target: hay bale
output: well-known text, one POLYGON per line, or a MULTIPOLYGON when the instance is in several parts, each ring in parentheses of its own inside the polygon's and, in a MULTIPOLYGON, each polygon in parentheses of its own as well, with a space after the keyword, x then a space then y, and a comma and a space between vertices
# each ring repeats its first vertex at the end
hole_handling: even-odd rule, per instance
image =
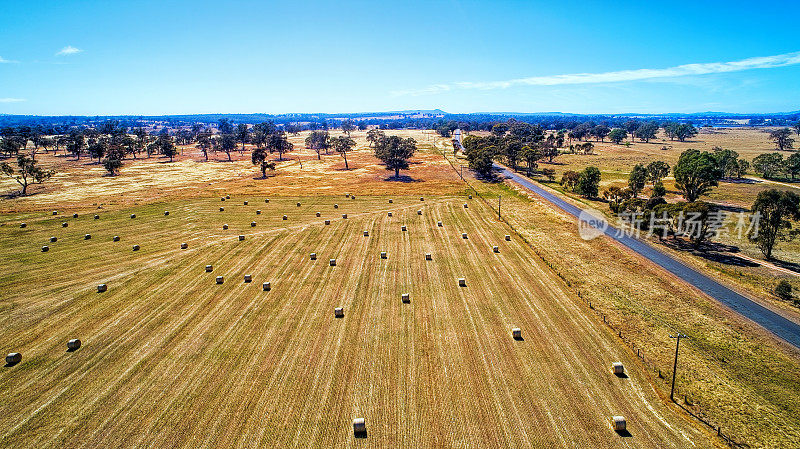
POLYGON ((222 197, 219 199, 224 202, 226 200, 224 199, 226 198, 222 197))
POLYGON ((243 205, 247 206, 248 205, 248 201, 244 201, 243 204, 243 205))
POLYGON ((392 217, 393 216, 393 212, 389 211, 391 212, 388 212, 388 217, 392 217))
POLYGON ((251 227, 256 227, 256 222, 254 221, 253 220, 250 224, 251 227))
POLYGON ((317 254, 315 253, 311 253, 310 256, 310 260, 316 260, 317 258, 317 254))
POLYGON ((418 210, 417 213, 418 215, 422 215, 422 210, 418 210))
POLYGON ((58 215, 58 211, 54 211, 56 210, 52 211, 52 215, 58 215))
POLYGON ((625 432, 626 430, 626 420, 624 416, 613 416, 612 419, 612 429, 618 432, 625 432))
POLYGON ((468 237, 467 233, 462 233, 462 239, 468 239, 468 237))
POLYGON ((522 339, 521 330, 520 328, 513 328, 512 331, 512 337, 516 340, 520 340, 522 339))
POLYGON ((345 219, 347 219, 347 214, 342 214, 342 218, 345 219))
POLYGON ((265 203, 269 203, 270 200, 269 199, 265 199, 265 203))
POLYGON ((131 219, 135 219, 136 218, 136 214, 131 214, 130 217, 131 219))
POLYGON ((225 210, 224 207, 220 207, 219 210, 221 212, 225 210))
POLYGON ((466 287, 466 283, 465 278, 459 278, 458 281, 458 285, 461 287, 466 287))
MULTIPOLYGON (((112 241, 116 242, 120 240, 120 237, 115 235, 115 236, 112 237, 112 241)), ((137 246, 138 248, 138 245, 134 245, 137 246)))
POLYGON ((77 213, 73 213, 73 218, 78 218, 78 214, 77 213))
POLYGON ((410 297, 409 293, 403 293, 401 296, 401 301, 404 303, 410 303, 410 297))
POLYGON ((463 206, 465 209, 468 208, 468 204, 466 203, 464 203, 463 206))
POLYGON ((20 223, 20 228, 26 228, 27 226, 27 224, 23 222, 24 223, 20 223))
POLYGON ((338 204, 334 204, 333 208, 334 207, 336 209, 339 207, 338 204))
POLYGON ((364 237, 368 237, 369 235, 369 231, 365 230, 364 232, 363 230, 363 235, 364 237))
POLYGON ((388 202, 388 203, 392 204, 393 203, 393 199, 389 199, 388 202))
POLYGON ((406 225, 402 225, 401 227, 401 231, 407 231, 407 227, 406 225))
POLYGON ((42 246, 41 251, 44 252, 48 252, 49 250, 49 246, 45 245, 46 246, 42 246))
POLYGON ((164 215, 167 216, 169 216, 169 211, 164 211, 164 215))
POLYGON ((437 224, 438 227, 443 227, 443 225, 442 221, 438 221, 437 224))
POLYGON ((472 195, 470 195, 472 194, 468 195, 468 199, 472 199, 472 195))
POLYGON ((261 210, 257 210, 256 213, 256 215, 261 215, 261 210))
POLYGON ((188 247, 188 243, 187 243, 183 242, 185 243, 181 243, 180 248, 183 249, 187 249, 188 247))
POLYGON ((316 212, 316 217, 320 217, 321 215, 321 213, 320 212, 316 212))
POLYGON ((216 284, 223 284, 224 282, 224 277, 222 276, 217 276, 216 279, 216 284))
POLYGON ((296 205, 296 207, 301 207, 301 203, 299 202, 297 202, 296 205))
POLYGON ((80 348, 81 346, 81 340, 79 339, 70 339, 67 344, 68 350, 70 351, 74 351, 80 348))
POLYGON ((283 215, 282 219, 284 220, 288 220, 288 216, 287 215, 283 215))
POLYGON ((15 365, 21 362, 22 358, 21 354, 16 352, 12 353, 8 353, 5 359, 7 365, 15 365))
POLYGON ((353 195, 351 195, 351 199, 355 200, 353 199, 357 198, 353 195))
POLYGON ((349 198, 351 196, 349 195, 351 194, 347 193, 345 195, 346 198, 349 198))
POLYGON ((493 246, 493 252, 495 253, 499 253, 499 246, 493 246))
POLYGON ((245 240, 245 236, 243 235, 239 235, 238 238, 239 241, 243 241, 245 240))
POLYGON ((84 240, 88 240, 91 239, 91 234, 85 234, 84 236, 84 240))
POLYGON ((430 253, 426 253, 425 256, 425 260, 429 260, 428 261, 432 260, 432 254, 430 253))
POLYGON ((380 258, 383 259, 387 259, 387 252, 383 251, 381 252, 380 253, 380 258))
POLYGON ((271 289, 271 283, 269 282, 264 282, 262 285, 263 292, 264 291, 270 291, 271 289))
POLYGON ((326 225, 330 225, 330 220, 325 220, 324 223, 326 225))
POLYGON ((132 248, 133 251, 137 251, 141 248, 140 247, 137 243, 137 245, 133 245, 132 248))
POLYGON ((68 227, 68 223, 67 222, 63 222, 62 225, 62 227, 66 227, 64 228, 68 227))
POLYGON ((337 318, 341 318, 344 316, 344 312, 342 307, 336 307, 334 310, 335 317, 337 318))
POLYGON ((505 240, 507 241, 511 241, 511 236, 509 235, 505 235, 505 240))
POLYGON ((51 242, 55 242, 57 241, 57 237, 53 236, 51 236, 49 240, 51 242))
POLYGON ((329 265, 332 266, 336 266, 336 259, 330 259, 329 261, 329 265))
POLYGON ((625 373, 624 366, 622 362, 613 362, 612 365, 612 370, 613 374, 620 376, 624 375, 625 373))
POLYGON ((424 197, 420 197, 420 201, 424 201, 424 197))
POLYGON ((223 224, 222 228, 224 229, 222 230, 226 230, 230 227, 226 224, 223 224))
POLYGON ((353 420, 353 424, 354 434, 361 434, 366 433, 366 429, 365 422, 364 418, 357 418, 353 420))
POLYGON ((244 277, 244 282, 247 283, 251 283, 252 281, 252 275, 248 274, 245 274, 244 277))
POLYGON ((95 214, 94 217, 95 220, 99 219, 99 215, 95 214))
POLYGON ((206 265, 205 267, 205 271, 208 272, 212 272, 213 270, 213 266, 211 265, 206 265))
POLYGON ((226 197, 226 199, 230 199, 230 195, 226 195, 225 199, 226 197))
POLYGON ((107 290, 107 285, 105 284, 99 284, 97 287, 97 292, 99 293, 106 292, 107 290))

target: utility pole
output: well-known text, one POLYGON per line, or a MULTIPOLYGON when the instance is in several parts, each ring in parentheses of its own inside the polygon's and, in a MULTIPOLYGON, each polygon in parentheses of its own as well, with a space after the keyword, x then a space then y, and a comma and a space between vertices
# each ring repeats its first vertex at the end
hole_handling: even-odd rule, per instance
POLYGON ((671 401, 675 402, 674 397, 674 393, 676 377, 677 366, 679 346, 681 338, 688 338, 685 334, 678 333, 674 336, 670 334, 670 338, 676 338, 676 345, 672 380, 670 397, 671 401))
POLYGON ((461 165, 460 168, 460 177, 463 181, 463 165, 461 165))
POLYGON ((498 197, 498 218, 501 218, 501 201, 502 197, 500 194, 498 197))

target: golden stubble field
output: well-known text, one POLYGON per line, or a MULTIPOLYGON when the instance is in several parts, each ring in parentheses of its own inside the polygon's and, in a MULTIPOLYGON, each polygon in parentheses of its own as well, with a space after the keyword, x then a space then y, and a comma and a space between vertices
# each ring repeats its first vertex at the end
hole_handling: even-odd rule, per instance
MULTIPOLYGON (((208 180, 211 186, 171 185, 141 190, 124 176, 136 163, 105 183, 133 184, 111 198, 100 195, 70 198, 80 188, 45 187, 44 195, 62 195, 68 205, 51 215, 53 197, 38 205, 36 197, 8 201, 3 208, 25 211, 3 214, 0 228, 1 349, 23 353, 22 363, 0 369, 0 445, 18 447, 225 447, 229 446, 378 447, 656 447, 719 446, 721 442, 654 391, 651 377, 634 355, 518 237, 477 200, 468 200, 451 167, 434 151, 421 150, 409 174, 415 182, 386 182, 386 172, 370 164, 368 151, 353 156, 353 166, 364 171, 342 173, 331 155, 328 175, 283 190, 280 177, 292 178, 290 160, 269 180, 254 179, 255 170, 234 178, 208 180), (619 435, 610 428, 611 415, 626 415, 631 435, 619 435), (358 416, 367 419, 367 438, 354 438, 351 421, 358 416), (623 361, 630 377, 622 379, 610 374, 611 361, 623 361), (80 337, 83 347, 67 353, 66 341, 80 337), (524 341, 510 338, 513 327, 521 327, 524 341), (344 307, 344 318, 334 319, 333 308, 344 307), (318 193, 317 187, 342 190, 336 193, 318 193), (401 303, 401 293, 410 293, 410 304, 401 303), (96 293, 100 282, 109 285, 105 293, 96 293), (458 287, 457 278, 466 278, 466 287, 458 287), (142 192, 158 193, 156 202, 142 192)), ((89 175, 65 173, 69 180, 89 175)))

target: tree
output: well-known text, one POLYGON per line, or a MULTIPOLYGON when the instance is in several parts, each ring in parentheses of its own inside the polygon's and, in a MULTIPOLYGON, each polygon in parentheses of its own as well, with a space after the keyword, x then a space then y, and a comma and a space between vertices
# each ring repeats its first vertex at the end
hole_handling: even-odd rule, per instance
POLYGON ((784 167, 786 172, 790 174, 792 180, 794 181, 797 174, 800 173, 800 153, 793 153, 785 160, 784 167))
POLYGON ((385 133, 381 130, 377 128, 373 128, 368 131, 367 132, 366 140, 371 148, 375 147, 375 146, 381 138, 385 137, 385 133))
POLYGON ((711 188, 718 185, 718 180, 721 176, 717 166, 716 161, 711 153, 694 149, 690 149, 685 151, 681 154, 677 163, 673 170, 675 178, 675 183, 677 188, 682 191, 685 199, 689 202, 694 202, 701 196, 709 192, 711 188))
POLYGON ((647 165, 647 180, 655 185, 659 183, 668 175, 670 170, 670 166, 666 162, 660 161, 654 161, 647 165))
POLYGON ((245 150, 245 144, 249 141, 249 137, 250 133, 247 124, 241 123, 237 125, 236 132, 236 138, 238 142, 242 145, 241 150, 242 154, 245 150))
POLYGON ((275 170, 276 164, 273 162, 267 160, 268 152, 266 148, 262 146, 259 146, 252 150, 251 157, 253 165, 260 165, 260 168, 263 178, 267 178, 266 171, 267 169, 271 170, 275 170))
POLYGON ((226 118, 223 118, 218 121, 218 129, 221 135, 222 134, 233 134, 234 132, 234 127, 232 123, 226 118))
POLYGON ((70 153, 76 156, 76 160, 80 160, 80 155, 83 150, 85 143, 85 139, 83 134, 77 129, 73 128, 70 132, 66 146, 66 150, 70 153))
POLYGON ((169 157, 171 163, 175 155, 177 155, 177 149, 174 143, 173 138, 165 131, 167 130, 162 130, 157 139, 156 144, 159 152, 165 156, 169 157))
POLYGON ((797 135, 800 135, 800 119, 793 124, 793 127, 797 135))
POLYGON ((695 137, 698 133, 697 129, 691 124, 682 123, 677 126, 674 131, 675 136, 682 142, 689 138, 695 137))
POLYGON ((470 135, 463 140, 464 152, 468 162, 469 168, 474 170, 481 176, 485 178, 491 177, 493 166, 493 159, 498 151, 495 142, 496 138, 492 136, 488 137, 481 137, 470 135))
POLYGON ((753 168, 757 173, 761 173, 764 178, 770 178, 774 177, 782 171, 783 167, 783 156, 779 153, 775 152, 773 153, 767 153, 761 154, 755 157, 752 163, 753 168))
POLYGON ((738 153, 732 150, 727 149, 723 149, 719 147, 714 147, 713 150, 714 151, 713 156, 717 162, 717 166, 723 178, 724 177, 733 177, 738 170, 738 153))
POLYGON ((505 135, 509 128, 508 124, 504 123, 498 123, 494 125, 493 125, 491 129, 491 133, 496 136, 501 136, 505 135))
POLYGON ((107 150, 108 145, 108 141, 104 138, 99 138, 95 139, 91 139, 87 149, 91 158, 98 158, 98 165, 101 159, 105 154, 107 150))
POLYGON ((637 127, 636 132, 636 136, 641 140, 647 143, 652 139, 656 139, 656 134, 659 128, 658 124, 654 122, 646 122, 648 123, 643 123, 637 127))
POLYGON ((532 176, 532 170, 538 167, 538 160, 541 158, 542 154, 539 149, 535 146, 531 146, 526 145, 522 149, 520 153, 520 157, 526 162, 526 172, 527 176, 532 176))
POLYGON ((409 168, 408 159, 412 157, 416 150, 416 141, 412 138, 403 139, 397 136, 389 136, 381 139, 377 144, 375 150, 375 156, 383 162, 387 170, 395 170, 395 178, 399 178, 399 170, 409 168))
POLYGON ((610 131, 609 127, 605 125, 597 125, 592 129, 592 133, 596 138, 596 139, 602 141, 600 142, 604 142, 605 137, 609 135, 610 131))
POLYGON ((208 152, 212 147, 213 143, 211 137, 211 133, 208 131, 202 131, 197 134, 196 141, 196 148, 200 149, 204 156, 206 163, 208 160, 208 152))
POLYGON ((235 150, 236 146, 236 140, 234 135, 230 133, 224 133, 226 134, 221 134, 219 138, 214 141, 218 150, 225 152, 227 155, 229 163, 231 160, 231 151, 235 150))
POLYGON ((624 189, 614 186, 612 186, 603 192, 603 198, 609 202, 609 206, 612 212, 616 213, 620 213, 620 208, 623 202, 631 197, 632 192, 628 189, 624 189))
POLYGON ((513 170, 516 170, 521 151, 523 146, 521 141, 516 138, 510 137, 502 139, 501 148, 502 154, 505 158, 507 162, 513 170))
POLYGON ((103 161, 103 165, 105 169, 106 169, 110 176, 115 176, 123 165, 122 160, 118 156, 116 152, 111 152, 103 161))
POLYGON ((747 160, 743 159, 739 159, 738 161, 736 173, 737 177, 741 179, 747 172, 750 167, 750 164, 747 160))
POLYGON ((277 133, 273 133, 268 136, 266 146, 270 153, 275 152, 279 153, 279 160, 283 161, 283 154, 292 150, 293 149, 293 145, 282 131, 277 133))
POLYGON ((775 130, 770 133, 770 138, 776 145, 778 150, 781 151, 793 148, 794 139, 790 137, 791 135, 791 130, 788 128, 782 128, 784 129, 775 130))
POLYGON ((663 197, 666 195, 666 189, 662 182, 659 181, 653 185, 652 192, 652 198, 656 198, 663 197))
POLYGON ((318 156, 318 160, 321 160, 321 154, 322 150, 327 151, 330 146, 330 137, 328 131, 313 131, 305 140, 306 147, 315 150, 318 156))
POLYGON ((792 220, 800 220, 800 197, 793 192, 771 189, 759 193, 752 207, 752 211, 759 214, 758 227, 754 226, 749 235, 750 239, 754 241, 767 259, 771 259, 776 240, 792 240, 797 233, 792 228, 792 220))
POLYGON ((620 144, 627 136, 627 131, 621 128, 614 128, 609 132, 608 137, 612 142, 616 144, 620 144))
POLYGON ((636 164, 633 168, 629 176, 628 185, 633 198, 637 197, 639 193, 644 187, 648 178, 648 171, 646 167, 642 164, 636 164))
POLYGON ((563 172, 560 184, 565 188, 574 191, 576 187, 579 177, 579 173, 571 170, 563 172))
POLYGON ((54 175, 56 171, 50 170, 45 170, 38 166, 35 160, 23 154, 17 154, 17 167, 16 169, 6 162, 0 163, 0 172, 7 176, 12 178, 22 187, 21 194, 22 196, 26 195, 28 186, 32 183, 42 183, 54 175))
POLYGON ((551 168, 545 168, 541 170, 541 173, 546 177, 547 177, 550 182, 554 182, 555 178, 555 170, 551 168))
POLYGON ((340 154, 344 158, 346 169, 349 169, 347 158, 347 153, 351 151, 356 145, 356 142, 348 136, 340 136, 331 138, 331 145, 334 150, 340 154))
POLYGON ((599 183, 601 179, 601 174, 598 168, 593 166, 588 166, 580 173, 575 190, 576 192, 585 197, 594 198, 598 196, 599 183))
POLYGON ((342 120, 341 126, 342 132, 346 134, 349 138, 352 131, 355 130, 355 126, 352 120, 348 119, 343 121, 342 120))
POLYGON ((779 282, 776 286, 774 290, 775 295, 782 300, 787 301, 791 301, 793 296, 792 293, 792 285, 788 281, 784 279, 779 282))

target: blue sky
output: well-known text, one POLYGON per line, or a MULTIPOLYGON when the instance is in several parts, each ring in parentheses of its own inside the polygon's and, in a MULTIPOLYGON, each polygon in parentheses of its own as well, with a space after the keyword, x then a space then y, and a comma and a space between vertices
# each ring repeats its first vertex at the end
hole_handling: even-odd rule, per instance
POLYGON ((409 1, 388 3, 372 1, 181 1, 1 0, 0 5, 0 113, 66 115, 221 113, 348 112, 440 108, 451 113, 488 111, 602 113, 643 112, 777 112, 800 110, 800 1, 701 1, 685 2, 616 1, 409 1))

